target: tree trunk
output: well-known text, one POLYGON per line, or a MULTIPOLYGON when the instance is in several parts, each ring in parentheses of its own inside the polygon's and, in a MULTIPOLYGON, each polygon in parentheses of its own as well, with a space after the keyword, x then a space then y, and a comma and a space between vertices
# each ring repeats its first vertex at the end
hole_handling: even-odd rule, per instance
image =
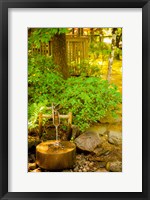
POLYGON ((110 84, 111 76, 112 68, 113 60, 114 56, 111 55, 114 54, 114 50, 113 49, 109 57, 108 62, 108 68, 107 79, 110 84))
POLYGON ((116 33, 115 35, 116 28, 113 28, 112 33, 112 41, 111 48, 111 52, 109 56, 108 63, 108 68, 107 79, 110 84, 111 77, 112 69, 112 68, 114 57, 114 51, 116 43, 116 33))
POLYGON ((67 79, 69 76, 69 72, 67 63, 67 59, 66 42, 66 38, 65 34, 56 34, 55 36, 54 34, 53 41, 53 55, 54 63, 59 66, 59 70, 63 75, 64 79, 67 79))

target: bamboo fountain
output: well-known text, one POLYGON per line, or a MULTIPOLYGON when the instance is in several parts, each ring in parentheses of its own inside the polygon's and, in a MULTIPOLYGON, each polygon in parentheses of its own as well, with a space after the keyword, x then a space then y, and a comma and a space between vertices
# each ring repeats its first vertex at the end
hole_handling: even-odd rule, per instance
POLYGON ((64 118, 68 119, 68 126, 71 126, 72 120, 72 114, 70 113, 67 115, 60 115, 58 111, 56 110, 55 109, 53 105, 52 106, 52 115, 45 115, 41 113, 39 115, 39 129, 41 132, 42 123, 42 119, 45 118, 52 118, 53 120, 53 125, 55 126, 56 130, 56 140, 49 140, 45 142, 40 143, 36 148, 36 162, 38 166, 44 169, 49 170, 59 170, 64 169, 73 168, 74 163, 75 161, 76 147, 74 143, 69 141, 60 141, 58 137, 58 128, 60 124, 60 118, 64 118))

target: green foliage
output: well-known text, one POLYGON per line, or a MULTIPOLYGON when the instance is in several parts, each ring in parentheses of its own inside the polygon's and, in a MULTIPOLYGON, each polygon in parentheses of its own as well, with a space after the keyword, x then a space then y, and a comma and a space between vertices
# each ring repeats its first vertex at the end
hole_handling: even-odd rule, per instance
POLYGON ((116 47, 115 50, 114 54, 115 53, 114 55, 117 60, 119 60, 122 55, 122 50, 121 49, 116 47))
MULTIPOLYGON (((28 109, 28 127, 29 131, 34 129, 38 127, 38 116, 40 112, 44 112, 46 111, 46 107, 48 103, 47 101, 43 102, 36 104, 38 103, 29 104, 28 109)), ((43 121, 44 123, 44 120, 43 121)))
POLYGON ((57 66, 55 66, 53 62, 51 57, 47 57, 39 55, 35 55, 37 56, 30 56, 28 62, 28 97, 29 103, 37 103, 47 101, 49 101, 50 104, 57 101, 57 97, 62 91, 62 89, 61 84, 62 86, 64 81, 61 75, 57 72, 57 66))
POLYGON ((28 39, 28 44, 29 50, 32 44, 33 44, 38 48, 40 48, 41 43, 48 43, 52 38, 55 34, 63 34, 68 32, 68 29, 66 28, 34 28, 36 29, 32 29, 32 31, 31 35, 28 39))
POLYGON ((70 71, 71 74, 79 75, 84 76, 100 76, 100 69, 99 65, 93 62, 89 62, 91 61, 88 59, 84 59, 86 60, 82 60, 80 63, 80 64, 77 65, 77 67, 72 67, 72 69, 70 71))
MULTIPOLYGON (((64 81, 62 77, 57 71, 57 67, 53 62, 52 58, 50 57, 38 55, 30 55, 28 59, 28 127, 29 131, 34 129, 38 127, 38 116, 39 112, 45 113, 46 109, 47 106, 51 106, 53 102, 57 103, 58 99, 59 93, 61 93, 63 88, 63 83, 64 81)), ((45 118, 44 120, 43 118, 43 125, 46 121, 45 118)))
POLYGON ((83 62, 79 69, 82 76, 78 77, 72 77, 64 80, 57 70, 57 66, 53 62, 52 58, 38 55, 29 55, 28 64, 28 109, 29 129, 36 128, 38 125, 38 116, 39 112, 46 112, 45 108, 53 103, 61 105, 60 114, 66 114, 72 111, 73 117, 73 123, 79 127, 81 131, 83 131, 92 124, 99 121, 103 118, 109 115, 116 117, 117 111, 121 102, 121 95, 118 91, 116 85, 111 85, 105 80, 103 80, 99 77, 91 77, 87 78, 85 76, 97 73, 89 70, 95 69, 89 67, 88 63, 83 62))
POLYGON ((36 54, 31 55, 33 54, 29 55, 28 60, 28 74, 30 78, 30 73, 32 73, 36 70, 40 70, 41 73, 49 72, 53 72, 57 70, 58 66, 55 65, 51 56, 47 56, 36 54))
POLYGON ((108 82, 99 78, 95 77, 85 78, 87 77, 79 77, 77 78, 70 78, 66 81, 65 88, 65 89, 61 96, 60 103, 63 107, 62 112, 65 113, 72 112, 74 117, 73 120, 74 124, 78 125, 80 129, 80 130, 84 131, 87 128, 94 122, 96 122, 105 117, 109 114, 108 113, 114 117, 116 117, 116 111, 119 109, 118 104, 121 103, 121 95, 118 91, 116 86, 108 84, 108 82))
POLYGON ((111 53, 111 49, 110 44, 106 44, 105 42, 92 42, 90 45, 90 54, 93 54, 95 58, 98 58, 100 55, 103 56, 103 60, 107 59, 109 54, 111 53))

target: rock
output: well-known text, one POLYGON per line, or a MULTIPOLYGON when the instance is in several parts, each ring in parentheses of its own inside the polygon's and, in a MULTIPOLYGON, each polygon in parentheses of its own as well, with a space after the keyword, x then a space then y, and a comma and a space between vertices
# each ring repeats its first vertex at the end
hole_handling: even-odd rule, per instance
POLYGON ((122 152, 121 147, 117 146, 118 147, 109 153, 110 154, 104 155, 106 154, 102 155, 104 154, 100 155, 97 159, 96 157, 97 161, 106 162, 113 162, 119 160, 117 161, 122 161, 122 152))
POLYGON ((88 172, 90 169, 89 167, 86 168, 88 172))
POLYGON ((97 169, 98 168, 94 167, 93 170, 96 171, 97 169))
POLYGON ((41 172, 41 170, 42 169, 38 168, 36 169, 35 169, 32 171, 30 172, 41 172))
POLYGON ((61 172, 73 172, 73 170, 71 169, 66 169, 61 172))
POLYGON ((96 148, 93 152, 98 156, 103 155, 107 155, 111 152, 110 151, 101 147, 102 148, 96 148))
POLYGON ((75 139, 75 143, 79 149, 86 151, 93 152, 95 148, 99 146, 101 143, 100 137, 99 137, 98 133, 94 132, 85 132, 75 139))
POLYGON ((120 123, 113 123, 108 125, 108 131, 117 131, 122 132, 122 122, 118 122, 120 123))
POLYGON ((74 172, 77 172, 78 171, 78 167, 75 167, 74 170, 74 172))
POLYGON ((37 146, 41 141, 38 136, 28 136, 28 149, 29 149, 34 146, 37 146))
POLYGON ((101 136, 103 136, 103 135, 108 133, 107 130, 107 126, 105 125, 101 125, 97 126, 94 126, 89 128, 86 132, 94 132, 101 136))
POLYGON ((106 166, 106 162, 99 162, 99 168, 104 168, 106 166))
POLYGON ((89 165, 89 167, 93 167, 94 163, 95 162, 90 162, 89 165))
POLYGON ((29 164, 30 163, 34 163, 35 161, 35 154, 29 154, 28 159, 29 164))
POLYGON ((93 152, 97 155, 95 156, 98 156, 105 155, 105 156, 111 153, 114 149, 115 148, 114 145, 111 144, 107 141, 109 140, 104 139, 104 135, 103 137, 101 137, 102 142, 101 147, 96 147, 93 152))
POLYGON ((83 168, 83 172, 87 172, 87 169, 85 168, 83 168))
POLYGON ((74 140, 78 135, 79 137, 79 131, 80 133, 79 127, 75 125, 73 125, 71 126, 72 132, 72 133, 71 139, 74 140))
POLYGON ((95 161, 93 162, 97 161, 101 161, 101 157, 92 157, 88 159, 91 161, 95 161))
POLYGON ((104 149, 100 147, 98 147, 95 149, 94 150, 93 152, 98 156, 102 154, 101 153, 103 150, 104 149))
POLYGON ((122 144, 122 132, 112 131, 111 130, 108 134, 108 139, 109 143, 116 145, 118 145, 122 144))
POLYGON ((36 163, 28 163, 28 170, 32 170, 36 169, 37 166, 36 163))
POLYGON ((117 172, 122 172, 122 162, 118 161, 113 161, 115 162, 109 162, 106 164, 106 168, 108 171, 117 172))
POLYGON ((100 168, 95 171, 97 172, 109 172, 104 168, 100 168))

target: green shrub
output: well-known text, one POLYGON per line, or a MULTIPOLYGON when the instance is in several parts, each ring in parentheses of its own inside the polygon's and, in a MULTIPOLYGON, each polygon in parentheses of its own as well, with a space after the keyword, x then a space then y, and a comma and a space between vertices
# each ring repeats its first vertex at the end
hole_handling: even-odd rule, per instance
POLYGON ((28 62, 28 69, 29 81, 30 79, 30 74, 34 73, 35 69, 37 72, 37 70, 41 72, 41 73, 48 72, 48 71, 51 72, 55 72, 58 68, 58 66, 54 64, 52 57, 53 56, 46 56, 38 54, 32 54, 30 55, 29 53, 28 62))
POLYGON ((112 117, 117 117, 116 112, 119 108, 118 106, 121 101, 121 95, 118 91, 116 86, 112 85, 111 86, 108 82, 97 77, 88 77, 90 78, 83 77, 80 77, 76 78, 69 78, 66 82, 65 86, 65 90, 61 95, 60 103, 63 107, 62 112, 65 113, 72 112, 74 117, 73 119, 73 123, 79 126, 79 128, 83 131, 87 128, 94 122, 96 122, 103 118, 107 116, 108 114, 114 116, 112 117))
POLYGON ((57 66, 55 66, 51 58, 52 57, 48 57, 37 55, 38 56, 31 57, 29 58, 28 71, 28 99, 29 103, 38 103, 42 102, 47 101, 51 104, 52 102, 57 101, 57 96, 62 92, 63 86, 62 88, 63 84, 64 81, 61 75, 57 71, 57 66))

